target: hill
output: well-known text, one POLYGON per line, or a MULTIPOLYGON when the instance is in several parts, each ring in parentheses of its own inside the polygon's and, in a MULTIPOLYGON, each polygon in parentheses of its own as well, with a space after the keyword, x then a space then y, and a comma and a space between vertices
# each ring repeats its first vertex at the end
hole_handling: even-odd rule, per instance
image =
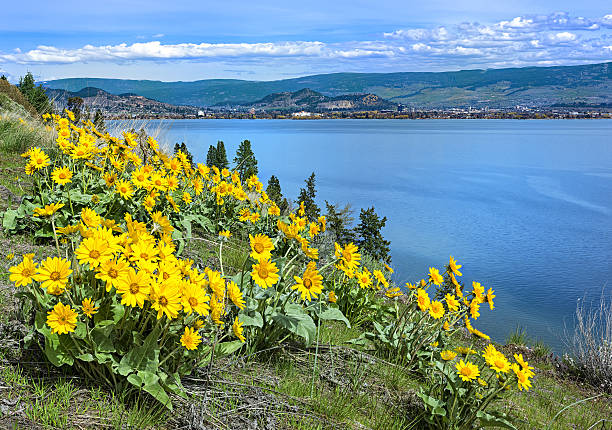
POLYGON ((398 104, 385 100, 374 94, 355 94, 333 97, 329 97, 307 88, 294 92, 288 92, 274 93, 252 103, 247 102, 241 103, 221 103, 216 106, 225 106, 246 109, 250 108, 258 110, 269 111, 292 111, 305 110, 309 111, 350 110, 373 110, 396 109, 398 104))
POLYGON ((92 86, 113 94, 133 93, 163 102, 178 105, 208 106, 227 103, 253 103, 273 93, 292 92, 307 88, 330 97, 359 93, 372 93, 392 102, 421 108, 472 106, 510 107, 518 104, 541 107, 554 104, 581 103, 589 105, 612 102, 612 62, 607 63, 573 66, 536 67, 440 72, 356 73, 340 73, 316 75, 273 81, 252 81, 228 79, 212 79, 189 82, 163 82, 159 81, 88 78, 70 78, 45 82, 46 87, 75 91, 92 86))
POLYGON ((49 98, 54 101, 56 108, 61 109, 67 106, 68 99, 72 97, 79 97, 83 99, 84 106, 91 111, 100 110, 106 117, 117 116, 146 115, 197 115, 198 108, 191 106, 178 106, 167 103, 157 101, 134 93, 112 94, 99 88, 91 87, 85 87, 76 92, 60 89, 52 89, 48 88, 46 91, 49 98))

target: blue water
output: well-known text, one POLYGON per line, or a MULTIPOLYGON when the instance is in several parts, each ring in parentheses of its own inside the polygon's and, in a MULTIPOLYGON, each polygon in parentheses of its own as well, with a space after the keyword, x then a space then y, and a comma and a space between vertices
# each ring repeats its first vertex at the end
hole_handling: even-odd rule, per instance
POLYGON ((355 209, 375 206, 377 213, 389 219, 383 235, 390 241, 397 282, 418 281, 431 265, 442 269, 451 254, 463 265, 463 281, 470 286, 473 279, 496 290, 495 311, 483 310, 475 326, 500 342, 518 325, 524 327, 531 336, 544 341, 562 352, 564 327, 571 327, 577 298, 587 295, 587 300, 612 291, 612 120, 554 120, 544 121, 494 120, 327 120, 305 121, 275 120, 183 120, 148 123, 149 130, 161 130, 160 141, 186 143, 197 161, 204 161, 209 145, 223 139, 230 160, 241 140, 249 138, 259 164, 259 177, 265 184, 272 173, 278 177, 285 195, 295 198, 306 177, 315 171, 320 207, 325 200, 342 204, 350 202, 355 209))

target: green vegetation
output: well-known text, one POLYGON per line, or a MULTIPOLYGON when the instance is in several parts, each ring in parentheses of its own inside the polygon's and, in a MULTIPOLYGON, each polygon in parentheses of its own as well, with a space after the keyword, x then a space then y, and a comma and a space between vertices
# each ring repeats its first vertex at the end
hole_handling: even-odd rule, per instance
MULTIPOLYGON (((494 294, 475 282, 471 290, 460 282, 460 266, 452 257, 444 271, 431 270, 419 286, 410 285, 404 293, 390 281, 391 269, 382 264, 385 260, 362 251, 368 246, 374 253, 389 246, 380 233, 385 221, 371 209, 361 210, 360 227, 351 229, 350 210, 326 204, 337 220, 307 219, 306 197, 316 197, 314 174, 306 182, 304 205, 295 213, 272 215, 276 201, 264 199, 262 183, 251 175, 244 184, 214 167, 192 166, 180 144, 173 158, 158 151, 156 141, 128 133, 122 140, 106 141, 111 153, 126 155, 124 164, 116 162, 103 173, 79 160, 80 152, 60 153, 44 140, 35 141, 51 155, 57 166, 69 167, 71 181, 42 167, 34 172, 30 194, 19 207, 36 208, 40 221, 21 222, 32 215, 12 208, 4 212, 4 231, 0 236, 0 378, 0 427, 93 428, 375 428, 472 428, 472 424, 512 425, 518 428, 595 428, 611 418, 611 399, 598 388, 567 380, 546 354, 526 347, 493 345, 469 322, 493 303, 494 294), (96 254, 80 252, 84 245, 121 236, 111 228, 121 226, 126 231, 116 249, 135 273, 149 273, 150 253, 177 266, 146 283, 155 293, 145 297, 143 307, 128 304, 133 285, 106 288, 94 278, 96 254), (67 255, 80 276, 49 276, 44 288, 22 276, 18 289, 9 280, 8 269, 29 260, 48 266, 58 251, 60 261, 67 255), (161 297, 169 297, 166 274, 185 283, 183 297, 196 279, 206 279, 207 312, 181 310, 164 312, 161 297), (167 171, 166 181, 178 176, 177 190, 168 181, 162 197, 138 185, 155 180, 155 171, 147 173, 135 157, 144 158, 141 148, 152 152, 147 157, 154 169, 167 171), (47 318, 61 298, 75 313, 75 326, 47 318), (480 385, 471 371, 462 372, 460 360, 476 365, 488 386, 480 385), (333 246, 334 238, 348 232, 362 242, 362 250, 348 242, 333 246), (86 307, 85 298, 91 297, 97 309, 86 307), (195 334, 179 336, 186 328, 196 328, 195 334), (305 287, 318 283, 322 276, 321 290, 305 287), (32 322, 30 303, 39 314, 32 322), (161 406, 172 400, 173 413, 161 406), (146 250, 146 243, 154 243, 157 251, 146 250), (44 207, 48 204, 62 202, 64 207, 44 207), (281 275, 272 279, 273 265, 281 275), (265 274, 256 267, 271 267, 265 274), (262 279, 272 282, 262 289, 262 279), (11 254, 35 254, 22 258, 11 254)), ((29 151, 29 160, 19 157, 18 145, 7 145, 3 151, 34 167, 46 162, 40 151, 29 151)), ((2 117, 16 127, 36 128, 49 140, 48 130, 3 112, 2 117)), ((70 122, 54 117, 59 136, 70 122)), ((267 185, 281 200, 280 183, 276 180, 267 185)), ((529 342, 519 331, 513 339, 529 342)), ((85 126, 79 136, 94 133, 85 126)), ((95 155, 86 162, 97 167, 95 155)))

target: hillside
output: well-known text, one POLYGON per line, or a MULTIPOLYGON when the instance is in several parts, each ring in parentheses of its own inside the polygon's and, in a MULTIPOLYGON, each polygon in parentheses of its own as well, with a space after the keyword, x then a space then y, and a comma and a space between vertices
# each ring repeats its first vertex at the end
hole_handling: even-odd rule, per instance
POLYGON ((101 110, 105 116, 115 116, 138 115, 142 114, 149 115, 197 115, 198 108, 191 106, 178 106, 167 103, 157 101, 134 93, 112 94, 101 89, 93 87, 86 87, 75 92, 66 90, 50 89, 46 90, 48 97, 52 100, 57 108, 62 109, 67 106, 68 99, 72 97, 79 97, 83 99, 84 106, 90 109, 90 111, 101 110))
POLYGON ((397 105, 381 98, 374 94, 355 94, 333 97, 329 97, 307 88, 294 92, 284 92, 271 94, 253 103, 223 103, 218 105, 245 109, 250 108, 258 110, 271 111, 275 110, 282 111, 292 111, 305 110, 309 111, 350 110, 373 110, 396 109, 397 105))
POLYGON ((165 82, 157 81, 90 78, 72 78, 49 81, 44 84, 48 87, 75 91, 92 86, 114 94, 132 93, 171 104, 203 106, 228 103, 253 103, 273 93, 292 92, 307 88, 329 97, 360 93, 373 93, 394 103, 402 103, 412 107, 444 107, 469 106, 511 107, 518 104, 533 106, 549 106, 553 104, 584 103, 589 105, 612 102, 612 62, 598 64, 571 66, 537 67, 441 72, 355 73, 339 73, 307 76, 298 78, 272 81, 251 81, 227 79, 212 79, 189 82, 165 82))

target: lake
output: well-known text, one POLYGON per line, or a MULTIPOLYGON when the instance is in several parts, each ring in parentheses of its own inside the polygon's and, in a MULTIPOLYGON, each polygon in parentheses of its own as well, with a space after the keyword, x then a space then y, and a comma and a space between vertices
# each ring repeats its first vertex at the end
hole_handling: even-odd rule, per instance
POLYGON ((180 120, 176 121, 148 121, 147 129, 160 131, 161 142, 186 142, 196 161, 204 162, 209 145, 224 141, 230 162, 241 140, 250 139, 259 165, 259 177, 265 184, 272 173, 278 177, 285 195, 294 199, 312 171, 316 173, 318 204, 324 207, 324 200, 342 204, 350 202, 358 215, 359 209, 374 206, 378 214, 389 218, 383 234, 391 243, 395 280, 402 285, 407 281, 417 281, 425 276, 430 265, 442 270, 451 254, 462 264, 463 280, 469 286, 474 279, 495 290, 495 311, 483 308, 474 326, 501 342, 519 324, 531 336, 549 344, 558 352, 562 351, 564 326, 571 327, 577 299, 598 300, 603 291, 609 296, 612 274, 612 120, 324 120, 304 121, 280 120, 180 120))

